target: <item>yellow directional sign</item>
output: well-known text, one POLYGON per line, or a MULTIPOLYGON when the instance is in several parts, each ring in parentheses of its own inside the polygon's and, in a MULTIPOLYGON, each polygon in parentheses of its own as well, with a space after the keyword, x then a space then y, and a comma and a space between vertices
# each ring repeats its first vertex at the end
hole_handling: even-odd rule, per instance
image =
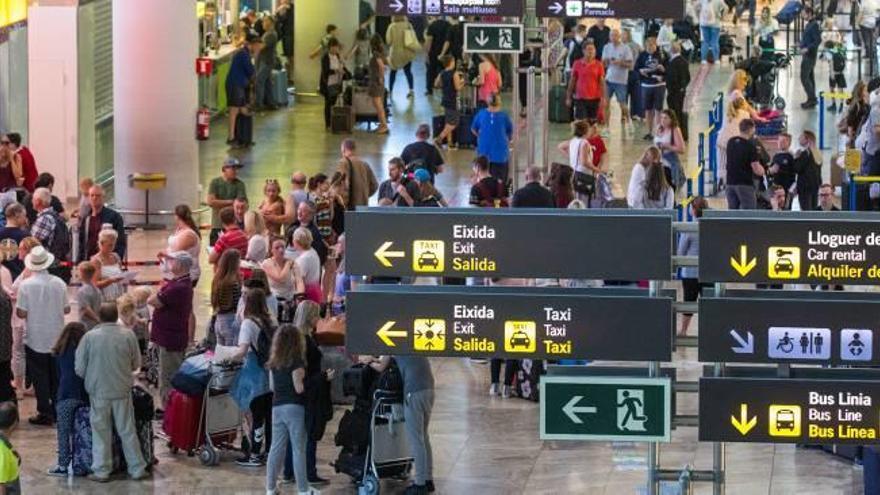
POLYGON ((741 245, 740 250, 739 259, 732 257, 730 259, 731 266, 743 277, 747 275, 754 269, 757 264, 757 259, 753 258, 749 261, 748 253, 748 249, 746 245, 741 245))
POLYGON ((524 353, 534 353, 536 350, 536 322, 532 321, 506 321, 504 327, 504 343, 505 351, 509 352, 524 353))
POLYGON ((750 430, 754 428, 757 423, 757 417, 753 416, 750 420, 748 417, 748 408, 747 404, 743 403, 740 406, 740 417, 738 418, 732 415, 730 416, 731 424, 744 436, 748 434, 750 430))
POLYGON ((768 422, 769 424, 769 435, 776 437, 799 437, 801 434, 801 407, 798 405, 770 405, 769 410, 768 422))
POLYGON ((388 321, 381 327, 377 333, 377 335, 388 347, 395 347, 396 345, 392 338, 407 338, 407 331, 403 330, 390 330, 395 325, 396 321, 388 321))
POLYGON ((405 257, 405 253, 402 251, 389 251, 394 242, 384 242, 374 254, 377 259, 379 260, 382 265, 389 268, 393 266, 389 259, 390 258, 401 258, 405 257))
POLYGON ((444 271, 445 265, 445 242, 440 240, 415 240, 413 243, 413 250, 412 267, 415 272, 424 273, 440 273, 444 271))

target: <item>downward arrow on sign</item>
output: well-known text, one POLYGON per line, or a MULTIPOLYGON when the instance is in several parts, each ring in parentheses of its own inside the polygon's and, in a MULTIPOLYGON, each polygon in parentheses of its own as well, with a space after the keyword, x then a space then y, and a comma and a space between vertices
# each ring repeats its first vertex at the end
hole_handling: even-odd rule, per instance
POLYGON ((481 30, 475 40, 481 47, 486 45, 489 41, 489 38, 484 34, 486 33, 482 30, 481 30))

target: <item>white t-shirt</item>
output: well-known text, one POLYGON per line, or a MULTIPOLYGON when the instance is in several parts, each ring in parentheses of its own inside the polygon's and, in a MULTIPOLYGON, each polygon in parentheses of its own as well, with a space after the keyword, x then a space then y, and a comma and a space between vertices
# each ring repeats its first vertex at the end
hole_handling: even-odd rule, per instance
POLYGON ((314 249, 310 248, 309 250, 299 253, 295 261, 296 264, 299 268, 304 280, 304 283, 308 285, 320 283, 321 269, 320 258, 314 249))
POLYGON ((44 271, 35 273, 21 284, 18 290, 18 295, 16 307, 27 312, 25 342, 28 347, 39 353, 50 353, 64 326, 64 314, 69 308, 66 285, 61 279, 44 271))
POLYGON ((636 163, 632 171, 628 187, 627 196, 627 203, 630 208, 639 208, 641 204, 641 198, 643 194, 643 185, 645 181, 645 167, 640 163, 636 163))
POLYGON ((258 341, 261 330, 259 326, 251 319, 244 319, 241 324, 239 334, 238 345, 240 346, 244 344, 258 348, 258 341))

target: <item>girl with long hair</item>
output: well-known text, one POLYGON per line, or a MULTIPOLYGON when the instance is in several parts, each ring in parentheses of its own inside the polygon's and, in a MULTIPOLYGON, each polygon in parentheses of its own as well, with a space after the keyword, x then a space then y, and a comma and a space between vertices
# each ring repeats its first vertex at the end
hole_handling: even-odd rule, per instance
POLYGON ((199 265, 199 257, 201 253, 201 236, 199 229, 194 220, 192 212, 189 206, 185 204, 179 204, 174 208, 175 222, 175 230, 168 238, 166 248, 156 255, 159 260, 163 278, 168 281, 173 277, 170 267, 164 262, 169 253, 184 251, 190 254, 193 261, 190 271, 190 277, 194 287, 198 281, 201 273, 199 265))
MULTIPOLYGON (((56 405, 56 421, 58 453, 56 466, 48 471, 50 476, 68 477, 68 467, 71 463, 73 451, 73 445, 74 413, 79 407, 88 405, 88 397, 84 387, 84 380, 75 373, 75 360, 76 350, 80 341, 86 332, 85 326, 79 322, 71 322, 66 324, 52 349, 52 353, 56 358, 59 374, 59 381, 56 405)), ((88 473, 72 473, 79 477, 88 473)))
POLYGON ((211 293, 211 303, 215 318, 213 329, 216 335, 217 344, 227 346, 235 345, 238 339, 238 327, 235 316, 238 301, 241 296, 240 255, 237 249, 229 249, 224 251, 217 263, 217 269, 212 282, 211 293))

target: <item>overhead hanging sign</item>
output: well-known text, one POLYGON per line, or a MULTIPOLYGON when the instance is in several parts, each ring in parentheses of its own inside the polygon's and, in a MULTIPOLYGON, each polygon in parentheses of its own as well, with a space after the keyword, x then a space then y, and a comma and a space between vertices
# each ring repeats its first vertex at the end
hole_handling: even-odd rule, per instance
POLYGON ((880 366, 880 323, 877 318, 880 308, 880 302, 812 299, 700 298, 699 360, 703 362, 804 363, 827 365, 843 365, 880 366))
POLYGON ((877 409, 880 402, 880 383, 874 381, 724 378, 701 378, 699 397, 699 441, 819 444, 876 444, 880 435, 880 414, 877 409))
POLYGON ((459 209, 405 208, 371 208, 346 213, 346 235, 347 239, 346 266, 350 274, 396 277, 407 276, 568 278, 630 280, 668 280, 672 272, 672 215, 666 212, 625 212, 610 210, 590 211, 475 208, 459 209))
POLYGON ((671 391, 670 378, 597 377, 571 376, 542 376, 540 384, 540 439, 545 440, 643 441, 666 442, 670 441, 671 421, 671 391))
POLYGON ((464 51, 472 53, 512 53, 517 54, 522 52, 524 48, 524 30, 522 25, 516 24, 470 24, 465 24, 464 34, 465 40, 464 51))
POLYGON ((575 291, 571 295, 518 287, 508 292, 463 287, 450 290, 445 288, 373 287, 348 293, 346 302, 348 314, 358 316, 347 320, 346 347, 350 353, 377 355, 406 355, 546 359, 590 359, 636 361, 670 361, 672 349, 672 298, 661 297, 601 296, 579 294, 575 291))
POLYGON ((424 15, 435 16, 487 16, 518 17, 522 16, 524 11, 523 0, 376 0, 376 11, 378 15, 391 16, 395 15, 418 16, 424 15))
POLYGON ((613 18, 672 18, 677 19, 684 18, 685 8, 683 0, 667 0, 648 2, 641 0, 536 0, 536 17, 613 18))
POLYGON ((700 220, 700 280, 706 282, 795 283, 872 285, 880 284, 880 219, 875 215, 847 213, 812 214, 806 213, 770 214, 754 212, 710 212, 700 220))

